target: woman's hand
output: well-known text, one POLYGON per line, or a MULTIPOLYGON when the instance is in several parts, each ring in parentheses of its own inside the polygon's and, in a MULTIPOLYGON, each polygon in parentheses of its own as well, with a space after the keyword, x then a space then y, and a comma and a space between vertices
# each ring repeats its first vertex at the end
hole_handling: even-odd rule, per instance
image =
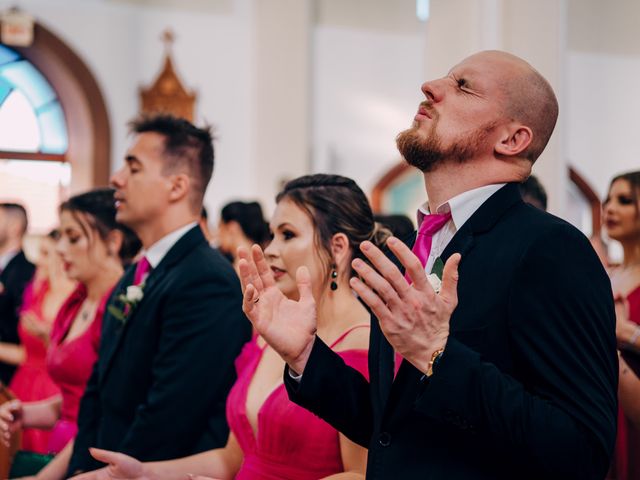
POLYGON ((22 428, 23 406, 21 400, 13 400, 0 405, 0 433, 2 442, 6 447, 10 446, 11 437, 14 433, 22 428))
POLYGON ((40 320, 33 312, 29 311, 21 314, 21 321, 23 326, 27 332, 36 337, 48 343, 49 338, 51 329, 46 323, 40 320))

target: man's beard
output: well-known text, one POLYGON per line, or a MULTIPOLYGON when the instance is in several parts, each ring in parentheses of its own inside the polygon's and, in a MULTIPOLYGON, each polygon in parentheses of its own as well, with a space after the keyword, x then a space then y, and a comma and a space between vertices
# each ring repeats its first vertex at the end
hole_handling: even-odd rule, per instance
POLYGON ((435 131, 437 124, 437 119, 425 139, 421 136, 417 126, 402 131, 396 138, 397 148, 408 164, 413 166, 424 172, 432 171, 440 165, 447 162, 464 163, 478 154, 491 131, 497 125, 491 121, 472 132, 461 136, 453 142, 448 147, 444 147, 440 138, 435 131))

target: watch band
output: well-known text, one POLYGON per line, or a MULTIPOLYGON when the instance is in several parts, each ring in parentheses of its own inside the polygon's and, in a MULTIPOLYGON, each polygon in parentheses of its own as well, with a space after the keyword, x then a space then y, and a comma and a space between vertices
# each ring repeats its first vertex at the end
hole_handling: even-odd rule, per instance
POLYGON ((428 364, 426 375, 427 377, 431 377, 432 376, 437 365, 444 351, 444 348, 441 348, 434 351, 428 364))

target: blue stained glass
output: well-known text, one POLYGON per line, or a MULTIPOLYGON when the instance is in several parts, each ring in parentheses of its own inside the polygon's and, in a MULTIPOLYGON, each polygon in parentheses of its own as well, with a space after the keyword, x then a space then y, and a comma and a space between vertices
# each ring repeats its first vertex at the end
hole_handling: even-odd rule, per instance
POLYGON ((10 82, 23 92, 32 105, 35 110, 56 99, 55 93, 43 75, 31 64, 27 60, 23 60, 6 65, 0 67, 0 75, 10 82))
POLYGON ((4 79, 0 78, 0 108, 11 92, 13 88, 11 84, 5 81, 4 79))
POLYGON ((20 56, 17 52, 4 46, 0 45, 0 65, 18 60, 20 56))
POLYGON ((68 147, 68 140, 63 110, 58 102, 56 102, 47 106, 46 110, 39 113, 38 120, 42 137, 41 151, 44 153, 57 154, 64 154, 68 147))

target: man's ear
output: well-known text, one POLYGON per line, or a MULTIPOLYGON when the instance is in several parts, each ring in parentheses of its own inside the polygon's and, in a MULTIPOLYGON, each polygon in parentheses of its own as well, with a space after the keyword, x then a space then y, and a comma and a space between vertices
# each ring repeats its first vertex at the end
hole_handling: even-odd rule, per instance
POLYGON ((532 130, 528 127, 523 125, 514 125, 505 129, 503 133, 495 147, 495 151, 497 154, 511 157, 518 156, 529 147, 533 138, 532 130))
POLYGON ((188 195, 190 190, 190 186, 191 180, 188 175, 184 174, 177 174, 171 176, 170 180, 171 184, 170 185, 169 200, 172 202, 180 201, 180 200, 188 195))
POLYGON ((350 250, 348 237, 343 233, 335 233, 331 239, 330 244, 331 252, 333 260, 338 269, 341 273, 351 268, 347 268, 350 261, 351 254, 350 250))

